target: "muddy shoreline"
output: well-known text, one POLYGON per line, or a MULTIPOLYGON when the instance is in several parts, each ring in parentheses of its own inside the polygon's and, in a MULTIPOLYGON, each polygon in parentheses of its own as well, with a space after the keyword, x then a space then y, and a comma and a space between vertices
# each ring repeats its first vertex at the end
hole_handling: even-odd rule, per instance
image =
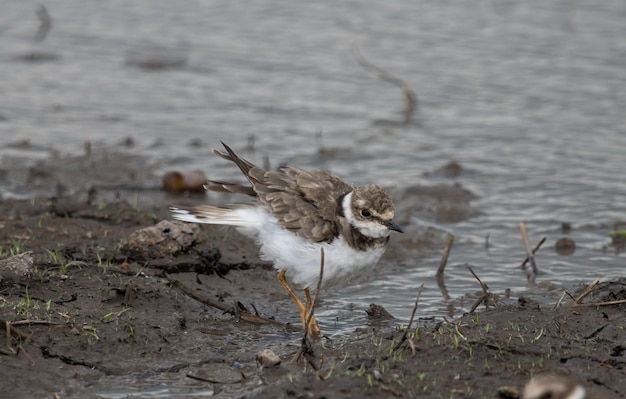
MULTIPOLYGON (((576 304, 568 297, 557 307, 520 298, 520 303, 480 309, 453 321, 416 321, 400 348, 392 350, 401 340, 407 326, 390 319, 368 318, 363 308, 364 324, 348 336, 333 337, 313 343, 311 362, 291 360, 302 344, 297 311, 276 281, 273 267, 258 260, 255 244, 232 231, 203 226, 188 247, 172 254, 134 252, 128 247, 131 234, 169 218, 164 198, 140 206, 123 194, 91 200, 86 189, 71 196, 0 201, 0 231, 1 261, 26 252, 33 258, 28 276, 2 271, 0 286, 0 319, 3 327, 0 391, 12 398, 55 398, 186 397, 201 393, 221 397, 301 398, 344 397, 468 397, 481 398, 516 397, 533 376, 548 374, 565 375, 581 383, 595 398, 621 397, 626 390, 626 333, 625 304, 593 306, 576 304), (199 302, 171 284, 174 278, 196 295, 237 310, 231 314, 199 302), (270 349, 283 360, 278 367, 261 367, 256 359, 258 351, 270 349), (246 318, 247 311, 264 319, 246 318)), ((601 282, 581 303, 614 301, 626 298, 626 281, 601 282)), ((572 296, 581 288, 571 287, 572 296)))

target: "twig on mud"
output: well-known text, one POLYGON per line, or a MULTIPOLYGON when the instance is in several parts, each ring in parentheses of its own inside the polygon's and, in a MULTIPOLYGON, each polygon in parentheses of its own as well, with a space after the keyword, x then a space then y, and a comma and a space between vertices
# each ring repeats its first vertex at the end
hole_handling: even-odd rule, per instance
POLYGON ((530 269, 526 268, 527 275, 527 279, 531 284, 535 283, 536 276, 538 272, 537 266, 534 258, 534 254, 530 246, 528 236, 526 230, 525 224, 523 222, 519 222, 519 227, 523 240, 527 255, 528 262, 530 263, 531 267, 530 269))
POLYGON ((169 274, 165 273, 166 278, 174 288, 178 289, 186 295, 199 302, 222 311, 245 321, 258 324, 270 324, 284 327, 286 324, 279 321, 265 318, 261 316, 251 314, 247 310, 239 311, 235 308, 224 305, 207 298, 204 298, 192 291, 183 284, 175 279, 169 274))
POLYGON ((31 325, 35 324, 46 325, 60 325, 65 323, 54 322, 45 320, 37 320, 25 319, 27 320, 22 320, 14 321, 10 322, 11 326, 24 325, 31 325))
POLYGON ((559 308, 562 302, 565 297, 565 296, 569 294, 565 289, 563 292, 563 293, 558 301, 555 305, 554 308, 555 310, 559 308))
POLYGON ((622 304, 626 303, 626 299, 620 299, 622 300, 617 300, 601 302, 593 303, 580 303, 572 305, 572 306, 577 307, 583 307, 604 306, 608 306, 613 305, 622 304))
POLYGON ((9 351, 13 352, 13 350, 11 344, 11 326, 10 322, 6 321, 5 320, 6 336, 6 347, 7 347, 9 351))
POLYGON ((599 279, 597 279, 590 283, 584 291, 574 300, 573 304, 577 305, 580 304, 580 301, 590 294, 593 290, 599 283, 599 279))
POLYGON ((240 377, 243 377, 239 380, 229 381, 223 381, 212 378, 207 378, 195 375, 191 373, 186 373, 185 376, 192 379, 196 380, 213 384, 233 384, 240 383, 245 377, 242 372, 240 377))
MULTIPOLYGON (((415 301, 411 316, 407 327, 401 339, 398 344, 393 347, 392 351, 395 351, 400 348, 403 343, 407 340, 408 334, 411 328, 418 305, 419 301, 424 285, 423 282, 419 288, 415 301)), ((412 350, 412 353, 415 354, 415 347, 412 341, 409 339, 409 344, 412 350)))
POLYGON ((0 348, 0 354, 10 355, 14 355, 18 354, 20 350, 24 351, 22 345, 21 347, 21 342, 28 342, 32 336, 24 333, 14 327, 14 323, 9 321, 4 320, 5 326, 6 340, 5 345, 7 350, 0 348), (18 346, 18 350, 14 349, 12 345, 12 338, 14 335, 20 343, 18 346))
POLYGON ((609 301, 590 303, 581 303, 582 299, 588 296, 598 285, 600 281, 596 279, 585 288, 585 289, 578 297, 574 298, 569 292, 565 291, 555 306, 555 309, 559 307, 566 294, 573 300, 567 306, 574 307, 594 307, 615 305, 622 304, 626 304, 626 299, 615 300, 609 301))
POLYGON ((315 361, 317 360, 310 342, 308 338, 309 327, 314 313, 314 309, 319 297, 319 295, 321 288, 323 277, 325 258, 324 248, 320 248, 321 253, 320 272, 314 298, 308 311, 307 318, 305 322, 303 338, 302 337, 301 346, 292 359, 293 362, 297 362, 304 356, 313 369, 317 371, 321 368, 321 364, 319 364, 315 361))
POLYGON ((405 99, 404 119, 402 123, 406 125, 410 122, 417 109, 418 103, 417 96, 414 91, 406 81, 393 75, 369 61, 364 56, 357 45, 353 44, 351 48, 352 53, 357 62, 364 68, 378 77, 399 87, 402 89, 405 99))
MULTIPOLYGON (((533 256, 543 244, 546 240, 546 237, 544 236, 535 247, 532 251, 533 256)), ((528 262, 529 262, 529 258, 527 256, 520 266, 521 269, 523 270, 528 262)))
POLYGON ((609 301, 594 303, 586 303, 584 304, 580 302, 593 291, 599 283, 599 279, 596 279, 588 285, 582 293, 571 302, 567 305, 572 307, 585 306, 604 306, 617 304, 626 303, 626 300, 619 300, 609 301))
POLYGON ((127 283, 125 289, 123 302, 122 303, 124 307, 131 307, 130 302, 132 290, 133 290, 132 287, 131 283, 127 283))
POLYGON ((490 303, 490 300, 493 301, 494 305, 497 304, 498 300, 497 296, 489 291, 488 286, 484 283, 480 279, 473 270, 471 266, 468 263, 466 266, 474 277, 480 284, 483 291, 483 295, 474 303, 470 310, 470 313, 473 313, 480 304, 483 303, 487 309, 490 303))

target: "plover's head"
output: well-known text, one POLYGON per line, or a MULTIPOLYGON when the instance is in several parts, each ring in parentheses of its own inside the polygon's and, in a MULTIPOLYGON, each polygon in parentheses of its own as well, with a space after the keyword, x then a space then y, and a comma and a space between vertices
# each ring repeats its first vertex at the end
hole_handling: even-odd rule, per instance
POLYGON ((379 238, 386 237, 390 235, 391 230, 402 232, 402 229, 393 221, 394 213, 394 207, 391 197, 380 186, 374 185, 367 185, 356 189, 344 196, 343 205, 344 215, 349 222, 365 236, 373 238, 379 238))
POLYGON ((568 377, 555 375, 543 375, 531 379, 525 387, 523 397, 525 399, 584 399, 586 396, 586 392, 585 388, 573 379, 568 377))

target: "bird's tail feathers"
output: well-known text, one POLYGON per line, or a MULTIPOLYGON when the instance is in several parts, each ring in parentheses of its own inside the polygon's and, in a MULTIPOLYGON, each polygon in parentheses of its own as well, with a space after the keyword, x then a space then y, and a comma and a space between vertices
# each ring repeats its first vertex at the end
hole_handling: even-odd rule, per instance
POLYGON ((171 206, 170 209, 175 219, 188 222, 213 224, 237 226, 248 226, 250 223, 241 214, 237 209, 222 208, 208 205, 197 205, 199 206, 187 207, 177 207, 171 206))

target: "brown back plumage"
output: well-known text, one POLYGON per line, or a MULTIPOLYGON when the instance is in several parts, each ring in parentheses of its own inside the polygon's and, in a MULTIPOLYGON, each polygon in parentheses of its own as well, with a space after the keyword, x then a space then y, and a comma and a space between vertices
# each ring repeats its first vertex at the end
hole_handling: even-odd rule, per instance
POLYGON ((235 163, 246 177, 250 183, 252 187, 224 182, 212 181, 207 185, 207 189, 217 191, 239 193, 255 196, 264 204, 277 219, 280 225, 300 236, 314 242, 331 242, 339 233, 341 227, 336 218, 341 212, 339 199, 355 188, 327 171, 319 170, 310 172, 288 166, 278 171, 267 171, 238 156, 233 150, 222 142, 227 152, 213 150, 216 154, 235 163))

